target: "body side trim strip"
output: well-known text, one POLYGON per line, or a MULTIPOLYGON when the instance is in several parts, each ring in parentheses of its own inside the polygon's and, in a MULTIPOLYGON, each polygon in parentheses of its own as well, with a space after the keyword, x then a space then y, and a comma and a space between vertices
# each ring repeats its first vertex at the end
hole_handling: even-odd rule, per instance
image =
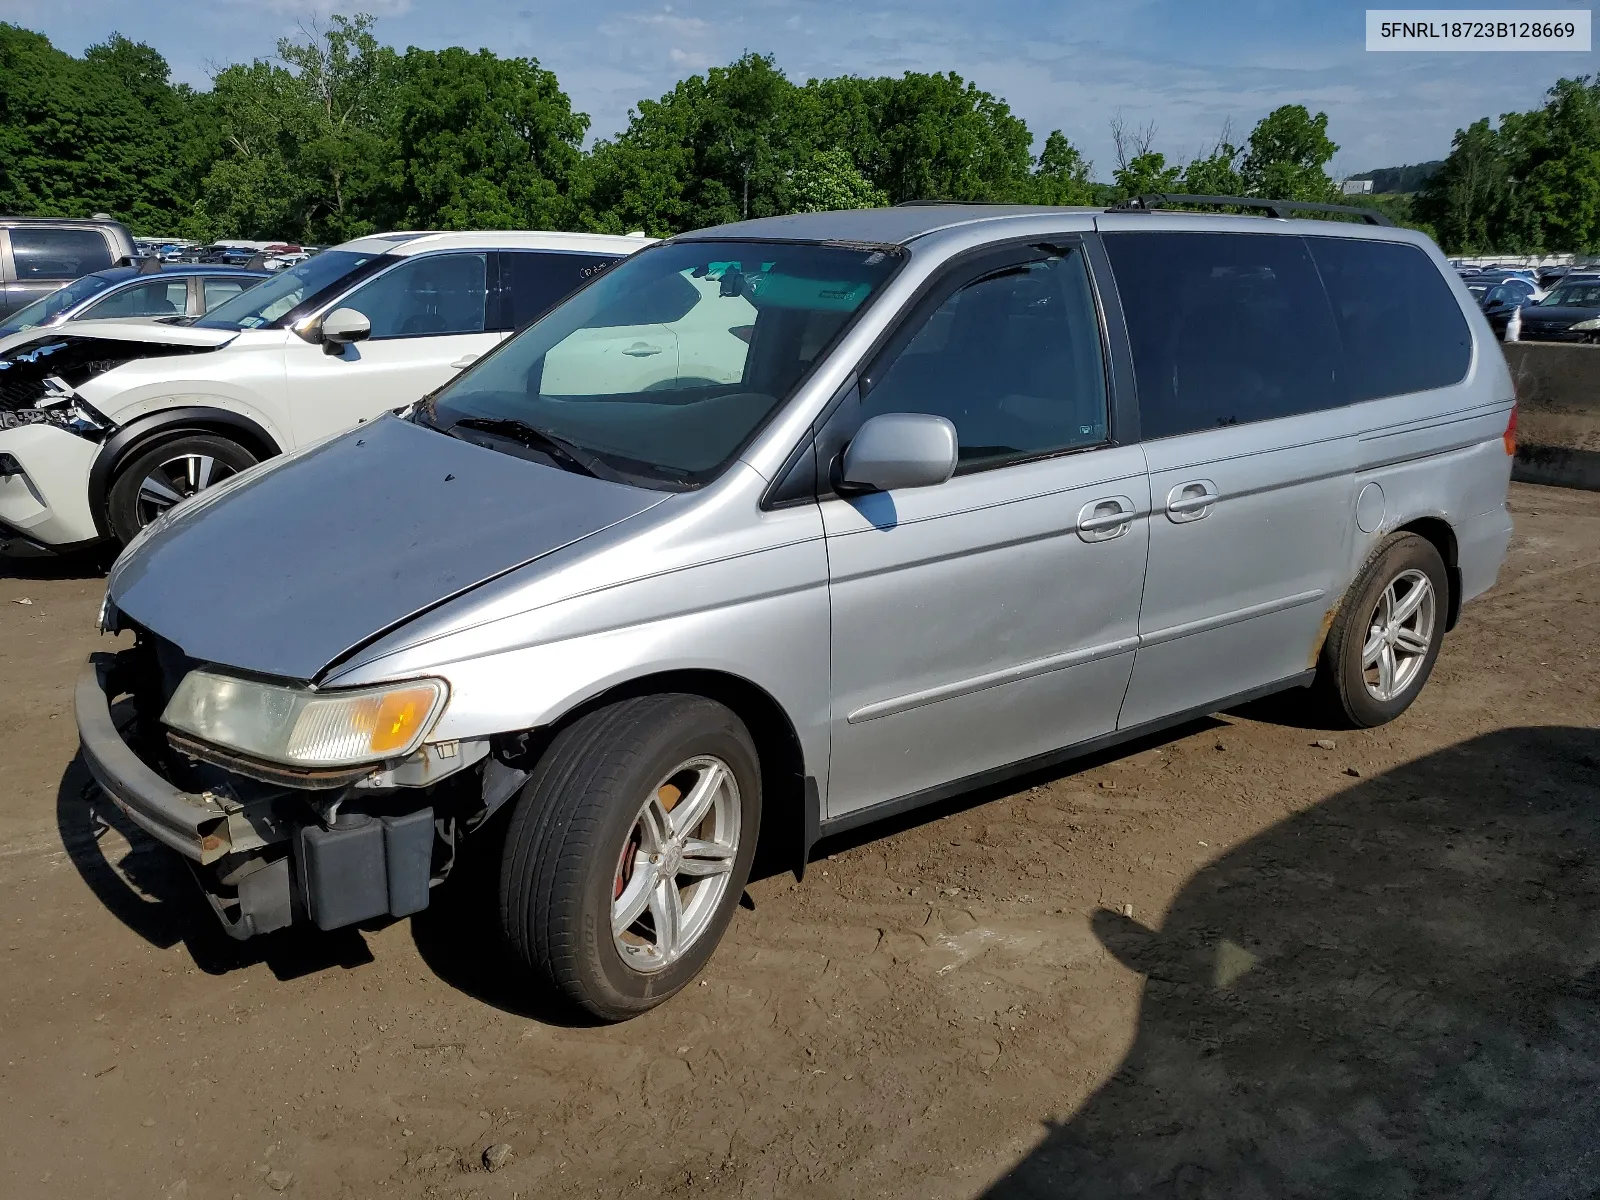
POLYGON ((825 838, 983 787, 998 784, 1032 771, 1044 769, 1199 719, 1214 712, 1221 711, 1292 688, 1309 686, 1315 680, 1316 670, 1309 670, 1285 679, 1149 722, 1116 731, 944 784, 851 811, 821 822, 820 835, 825 838))
POLYGON ((893 699, 863 706, 847 715, 847 723, 857 724, 900 713, 931 704, 1117 655, 1138 648, 1138 637, 1129 637, 1112 642, 1053 655, 964 680, 912 693, 893 699))
POLYGON ((1139 636, 1140 648, 1161 644, 1194 634, 1209 631, 1231 624, 1315 602, 1323 598, 1326 593, 1322 588, 1300 593, 1153 631, 1139 636))

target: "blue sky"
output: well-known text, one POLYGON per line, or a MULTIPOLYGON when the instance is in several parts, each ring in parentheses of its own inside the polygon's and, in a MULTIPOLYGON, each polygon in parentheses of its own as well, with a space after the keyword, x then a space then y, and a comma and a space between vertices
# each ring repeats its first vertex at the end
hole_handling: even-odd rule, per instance
MULTIPOLYGON (((1443 156, 1456 129, 1481 116, 1534 106, 1556 77, 1596 72, 1594 53, 1377 54, 1364 51, 1364 5, 1340 0, 1297 4, 1263 0, 1057 0, 967 0, 482 0, 0 0, 0 18, 40 31, 74 54, 115 30, 160 49, 180 79, 205 87, 212 68, 272 53, 277 38, 332 10, 373 12, 381 39, 395 45, 487 47, 502 55, 531 55, 556 72, 576 107, 593 117, 592 135, 606 136, 625 125, 628 109, 641 97, 658 97, 684 75, 730 60, 746 49, 773 53, 790 77, 953 70, 1006 99, 1040 140, 1058 126, 1094 161, 1096 178, 1108 179, 1115 164, 1108 122, 1117 113, 1132 127, 1155 122, 1155 148, 1180 161, 1210 147, 1227 121, 1239 141, 1270 108, 1295 101, 1328 112, 1339 174, 1443 156)), ((1580 7, 1542 0, 1538 7, 1580 7)))

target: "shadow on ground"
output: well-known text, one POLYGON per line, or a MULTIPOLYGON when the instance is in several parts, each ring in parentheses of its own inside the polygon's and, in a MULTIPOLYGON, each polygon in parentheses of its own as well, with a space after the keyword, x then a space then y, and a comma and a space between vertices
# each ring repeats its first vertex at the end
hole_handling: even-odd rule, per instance
POLYGON ((239 942, 228 936, 204 899, 182 858, 144 833, 94 785, 80 757, 73 758, 58 785, 56 810, 59 835, 72 863, 97 898, 129 928, 154 946, 165 948, 182 943, 198 967, 210 974, 221 974, 262 962, 280 979, 289 979, 335 967, 356 967, 373 960, 358 928, 325 933, 309 928, 293 928, 239 942))
POLYGON ((105 575, 115 558, 114 550, 97 546, 64 554, 33 557, 16 557, 0 555, 0 577, 28 580, 86 579, 105 575))
POLYGON ((1244 1200, 1289 1197, 1600 1197, 1600 729, 1522 728, 1487 735, 1376 777, 1251 839, 1194 876, 1176 899, 1159 932, 1105 910, 1094 916, 1095 933, 1120 961, 1146 977, 1135 1044, 1118 1071, 1069 1121, 1048 1125, 1040 1144, 987 1194, 993 1199, 1125 1196, 1244 1200))

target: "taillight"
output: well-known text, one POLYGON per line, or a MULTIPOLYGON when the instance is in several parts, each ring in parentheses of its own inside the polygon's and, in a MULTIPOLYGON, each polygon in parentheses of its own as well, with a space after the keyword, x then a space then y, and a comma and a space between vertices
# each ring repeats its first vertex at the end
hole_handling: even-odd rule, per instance
POLYGON ((1516 451, 1516 436, 1518 417, 1518 408, 1515 401, 1510 411, 1507 425, 1503 435, 1505 451, 1508 456, 1514 456, 1516 451))

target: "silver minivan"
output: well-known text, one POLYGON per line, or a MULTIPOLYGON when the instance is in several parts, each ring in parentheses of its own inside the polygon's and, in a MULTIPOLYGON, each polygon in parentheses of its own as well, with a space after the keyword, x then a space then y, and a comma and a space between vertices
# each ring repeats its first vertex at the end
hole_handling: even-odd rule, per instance
POLYGON ((1394 719, 1415 700, 1462 605, 1492 585, 1506 550, 1515 410, 1511 378, 1481 313, 1435 246, 1420 233, 1351 221, 1164 211, 1156 203, 1117 211, 936 204, 768 218, 682 235, 622 261, 422 403, 250 470, 167 513, 131 543, 110 576, 101 627, 135 632, 133 647, 92 658, 75 693, 84 759, 104 791, 141 827, 189 859, 219 917, 240 938, 305 920, 324 929, 419 911, 460 862, 463 841, 496 838, 503 932, 538 980, 604 1020, 628 1018, 674 994, 702 968, 735 912, 756 856, 801 870, 817 838, 1268 694, 1304 687, 1335 721, 1367 727, 1394 719))

